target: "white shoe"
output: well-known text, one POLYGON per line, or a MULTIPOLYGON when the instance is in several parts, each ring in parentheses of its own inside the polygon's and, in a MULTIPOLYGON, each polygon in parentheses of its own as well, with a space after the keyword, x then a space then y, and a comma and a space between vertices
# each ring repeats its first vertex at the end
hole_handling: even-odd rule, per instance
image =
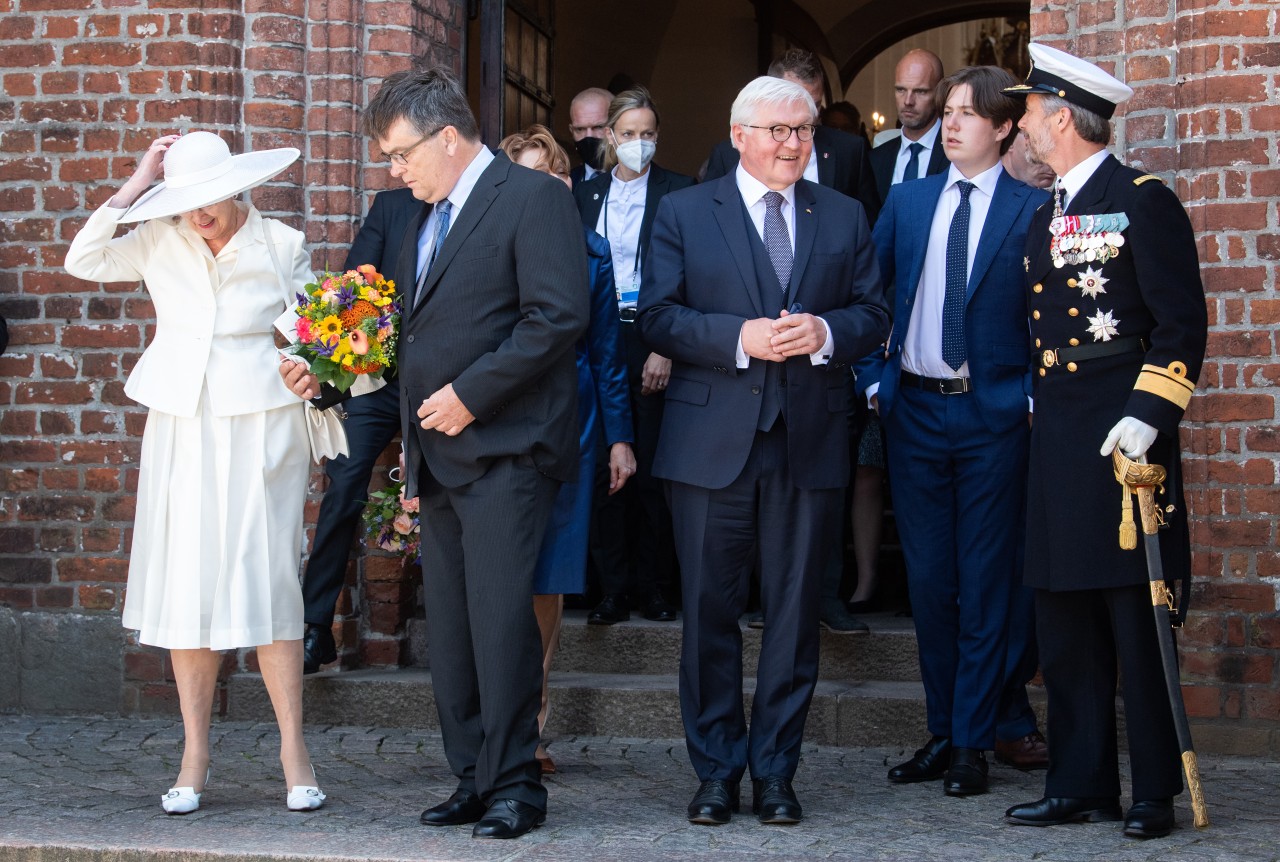
MULTIPOLYGON (((304 786, 298 785, 289 790, 286 801, 288 809, 292 811, 308 811, 320 808, 327 796, 316 786, 304 786)), ((315 774, 313 765, 312 770, 314 780, 315 774)))
MULTIPOLYGON (((199 808, 201 793, 196 793, 193 787, 172 787, 161 798, 162 807, 167 814, 178 815, 192 813, 199 808)), ((206 785, 209 777, 209 770, 206 774, 206 785)))

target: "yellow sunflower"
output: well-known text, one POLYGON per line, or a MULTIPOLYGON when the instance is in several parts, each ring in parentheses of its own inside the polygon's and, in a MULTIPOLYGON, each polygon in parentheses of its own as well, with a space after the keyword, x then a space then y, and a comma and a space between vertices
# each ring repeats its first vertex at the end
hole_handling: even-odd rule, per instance
POLYGON ((341 319, 336 315, 331 314, 322 319, 318 324, 316 330, 318 337, 325 341, 326 343, 331 344, 341 337, 343 331, 341 319))

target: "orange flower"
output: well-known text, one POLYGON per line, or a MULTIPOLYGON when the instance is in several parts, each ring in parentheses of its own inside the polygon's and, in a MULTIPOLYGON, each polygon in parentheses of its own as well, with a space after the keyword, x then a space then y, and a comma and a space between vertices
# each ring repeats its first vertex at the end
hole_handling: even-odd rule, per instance
POLYGON ((356 328, 362 320, 372 317, 378 317, 377 308, 371 303, 365 300, 358 300, 348 309, 341 311, 339 316, 345 329, 352 330, 356 328))
POLYGON ((354 354, 360 356, 367 354, 370 348, 370 343, 367 335, 361 329, 355 329, 350 332, 349 338, 351 345, 351 349, 354 354))
POLYGON ((382 370, 382 365, 377 362, 367 362, 357 361, 352 365, 350 370, 356 374, 371 374, 382 370))

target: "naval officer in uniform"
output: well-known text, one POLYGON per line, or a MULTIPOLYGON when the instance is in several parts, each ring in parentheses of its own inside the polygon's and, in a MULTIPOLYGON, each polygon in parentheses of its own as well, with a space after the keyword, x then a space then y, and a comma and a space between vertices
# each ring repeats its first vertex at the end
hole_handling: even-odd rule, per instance
POLYGON ((1124 816, 1124 834, 1142 839, 1167 835, 1174 825, 1173 799, 1182 789, 1178 746, 1152 617, 1145 553, 1119 547, 1120 495, 1110 455, 1117 446, 1128 458, 1146 457, 1170 470, 1165 494, 1156 498, 1166 522, 1159 541, 1168 578, 1190 571, 1189 535, 1180 479, 1178 426, 1195 386, 1205 352, 1207 316, 1193 229, 1179 201, 1160 178, 1123 165, 1107 151, 1113 111, 1133 90, 1093 64, 1047 46, 1032 44, 1033 66, 1024 84, 1006 91, 1028 99, 1021 125, 1033 158, 1051 166, 1056 174, 1055 199, 1041 207, 1028 232, 1026 259, 1031 337, 1039 368, 1033 377, 1035 411, 1030 453, 1025 580, 1035 591, 1041 663, 1048 696, 1050 761, 1044 799, 1008 809, 1007 822, 1034 826, 1121 819, 1114 701, 1118 669, 1123 675, 1133 803, 1124 816))

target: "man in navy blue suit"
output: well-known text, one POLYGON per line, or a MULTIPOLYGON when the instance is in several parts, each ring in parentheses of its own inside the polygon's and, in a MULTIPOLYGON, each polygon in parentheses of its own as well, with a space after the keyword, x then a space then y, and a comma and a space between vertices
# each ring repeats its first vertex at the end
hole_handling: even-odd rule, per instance
POLYGON ((687 747, 701 786, 687 810, 690 822, 713 825, 728 822, 739 803, 739 781, 748 767, 753 781, 753 811, 764 824, 794 824, 803 816, 792 786, 803 730, 817 675, 819 586, 828 549, 838 538, 842 496, 849 474, 846 418, 850 405, 844 380, 848 364, 886 338, 888 321, 865 214, 860 202, 802 178, 811 154, 816 108, 804 87, 766 76, 746 85, 731 108, 731 136, 740 158, 737 168, 718 180, 667 195, 659 206, 640 292, 637 324, 650 348, 673 361, 653 474, 668 481, 684 604, 680 692, 687 747), (766 618, 749 734, 743 712, 741 628, 750 575, 758 562, 766 618))
POLYGON ((999 162, 1011 143, 1023 106, 1000 91, 1014 78, 996 67, 968 67, 943 80, 935 94, 942 120, 940 138, 952 165, 947 172, 892 188, 873 234, 882 273, 895 292, 894 327, 886 346, 858 364, 858 385, 883 418, 890 476, 915 620, 931 740, 908 761, 891 769, 888 778, 897 784, 943 778, 945 793, 960 796, 987 791, 986 750, 993 748, 1006 656, 1010 610, 1018 583, 1018 546, 1021 541, 1031 402, 1031 361, 1023 283, 1023 248, 1033 213, 1049 196, 1010 177, 999 162))
MULTIPOLYGON (((304 638, 304 674, 316 673, 322 665, 338 659, 332 629, 335 606, 344 582, 352 543, 367 498, 369 482, 375 462, 400 429, 399 386, 388 385, 372 392, 352 398, 344 403, 346 431, 351 452, 329 460, 325 466, 328 482, 317 518, 315 534, 303 581, 305 631, 304 638)), ((392 278, 406 227, 423 206, 407 188, 378 192, 342 266, 344 271, 372 263, 386 278, 392 278)), ((388 375, 389 384, 394 382, 394 373, 388 375)))

